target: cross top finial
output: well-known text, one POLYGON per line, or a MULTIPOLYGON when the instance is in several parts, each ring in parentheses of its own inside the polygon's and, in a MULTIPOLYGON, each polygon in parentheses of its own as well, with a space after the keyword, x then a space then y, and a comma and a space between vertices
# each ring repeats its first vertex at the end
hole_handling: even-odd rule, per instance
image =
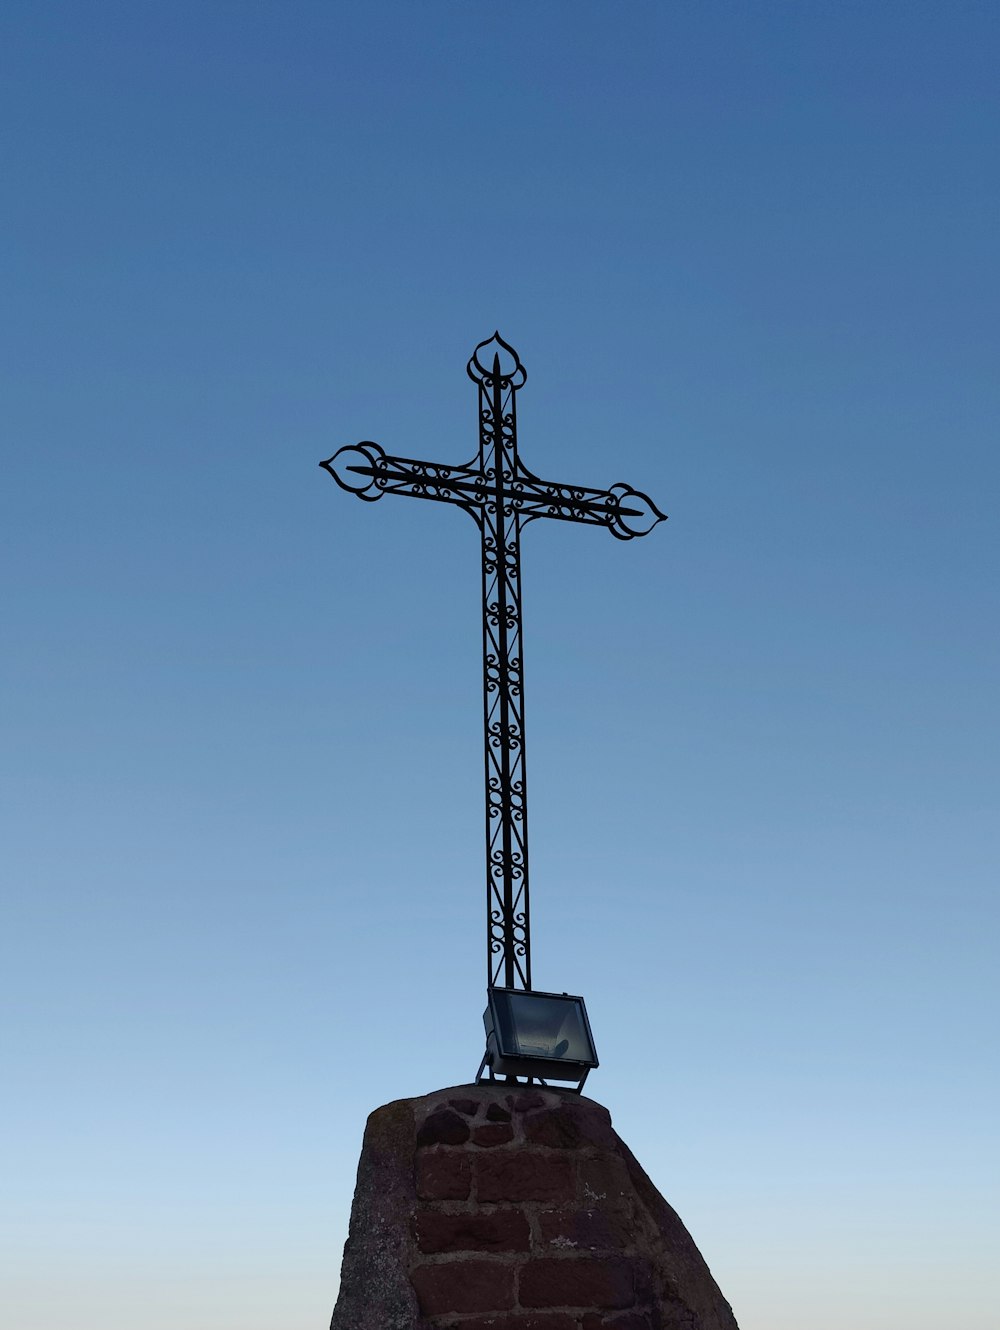
POLYGON ((516 390, 523 386, 526 379, 526 372, 515 349, 502 339, 496 330, 491 338, 485 340, 477 345, 467 365, 468 376, 475 382, 492 386, 497 379, 503 389, 509 386, 516 390))

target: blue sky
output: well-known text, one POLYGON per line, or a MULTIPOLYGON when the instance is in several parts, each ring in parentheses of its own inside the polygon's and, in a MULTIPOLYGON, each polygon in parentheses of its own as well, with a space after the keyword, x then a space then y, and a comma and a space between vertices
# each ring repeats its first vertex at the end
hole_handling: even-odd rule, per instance
POLYGON ((379 1103, 470 1079, 480 1056, 484 980, 477 532, 465 516, 431 504, 353 502, 315 466, 342 444, 373 437, 391 452, 462 462, 475 451, 475 393, 463 370, 472 346, 497 328, 518 348, 530 376, 518 402, 522 458, 540 475, 597 486, 630 481, 671 514, 649 539, 623 546, 598 530, 535 522, 523 538, 535 983, 586 995, 602 1063, 588 1086, 694 1234, 745 1330, 993 1330, 996 1324, 997 504, 999 13, 993 4, 64 4, 8 2, 0 19, 3 59, 4 841, 4 1324, 15 1330, 175 1330, 304 1330, 329 1321, 365 1115, 379 1103))

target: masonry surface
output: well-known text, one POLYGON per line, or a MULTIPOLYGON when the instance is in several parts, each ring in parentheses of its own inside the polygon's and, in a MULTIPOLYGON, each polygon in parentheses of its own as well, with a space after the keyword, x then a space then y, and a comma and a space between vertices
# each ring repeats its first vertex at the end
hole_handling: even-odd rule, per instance
POLYGON ((687 1230, 614 1131, 607 1109, 569 1092, 499 1083, 449 1089, 387 1105, 372 1113, 366 1130, 332 1330, 738 1330, 733 1314, 687 1230))

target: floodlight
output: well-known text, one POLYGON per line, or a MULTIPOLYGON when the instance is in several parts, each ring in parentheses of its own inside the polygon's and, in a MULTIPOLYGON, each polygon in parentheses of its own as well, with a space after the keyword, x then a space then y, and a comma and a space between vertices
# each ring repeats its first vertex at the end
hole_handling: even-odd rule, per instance
POLYGON ((498 1075, 543 1080, 577 1081, 577 1092, 581 1091, 589 1071, 599 1065, 583 997, 506 988, 492 987, 488 990, 488 1004, 484 1013, 486 1052, 477 1077, 478 1082, 487 1068, 491 1079, 498 1075))

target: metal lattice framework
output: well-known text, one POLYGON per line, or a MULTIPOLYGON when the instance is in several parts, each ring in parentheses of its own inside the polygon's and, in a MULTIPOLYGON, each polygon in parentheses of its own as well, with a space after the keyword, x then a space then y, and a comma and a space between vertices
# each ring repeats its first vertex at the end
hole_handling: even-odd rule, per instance
POLYGON ((496 334, 478 345, 466 367, 479 392, 479 459, 457 467, 389 455, 371 440, 345 446, 321 464, 342 488, 369 502, 389 493, 449 503, 468 511, 481 531, 482 561, 487 904, 487 983, 531 990, 530 927, 521 601, 520 534, 524 524, 541 517, 603 526, 622 541, 645 535, 664 517, 648 497, 623 483, 601 490, 540 480, 522 464, 517 453, 516 396, 527 375, 514 349, 496 334))

